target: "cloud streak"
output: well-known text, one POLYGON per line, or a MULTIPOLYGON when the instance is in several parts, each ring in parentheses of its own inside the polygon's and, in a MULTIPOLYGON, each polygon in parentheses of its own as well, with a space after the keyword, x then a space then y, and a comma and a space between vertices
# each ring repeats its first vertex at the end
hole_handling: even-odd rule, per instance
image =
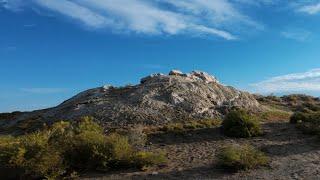
POLYGON ((285 38, 295 40, 300 42, 304 42, 310 39, 311 35, 311 32, 307 31, 303 29, 291 28, 293 29, 289 29, 281 32, 281 35, 285 38))
POLYGON ((161 0, 70 0, 32 0, 28 1, 16 0, 2 0, 2 6, 10 10, 14 10, 32 7, 36 7, 43 10, 48 10, 77 21, 91 28, 98 29, 109 29, 118 32, 132 32, 140 34, 163 35, 189 34, 214 36, 229 40, 234 40, 238 38, 239 33, 234 29, 239 29, 242 27, 250 27, 250 29, 262 29, 263 26, 242 13, 236 6, 234 2, 227 0, 161 0))
POLYGON ((320 12, 320 2, 318 3, 309 5, 305 5, 297 9, 299 10, 296 11, 300 12, 305 13, 312 15, 317 14, 320 12))
POLYGON ((282 93, 287 92, 308 91, 320 91, 320 68, 318 69, 313 69, 309 71, 301 73, 297 73, 280 76, 277 76, 261 82, 253 84, 251 84, 251 87, 253 87, 255 91, 262 93, 282 93))

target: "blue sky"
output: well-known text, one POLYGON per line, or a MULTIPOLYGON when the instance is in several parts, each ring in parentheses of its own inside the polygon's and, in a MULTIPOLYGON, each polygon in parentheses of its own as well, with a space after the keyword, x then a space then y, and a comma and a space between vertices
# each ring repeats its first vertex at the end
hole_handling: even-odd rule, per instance
POLYGON ((54 106, 83 90, 108 84, 121 85, 138 83, 140 78, 149 74, 159 72, 166 73, 171 69, 179 69, 183 71, 202 70, 214 75, 223 83, 251 92, 266 94, 306 93, 320 96, 320 38, 320 0, 289 1, 281 0, 28 0, 0 0, 0 112, 20 110, 30 110, 54 106))

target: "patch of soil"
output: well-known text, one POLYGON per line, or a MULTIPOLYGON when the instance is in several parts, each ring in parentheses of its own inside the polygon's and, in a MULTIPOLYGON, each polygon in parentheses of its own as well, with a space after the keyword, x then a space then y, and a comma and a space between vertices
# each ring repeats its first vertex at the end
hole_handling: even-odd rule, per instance
POLYGON ((189 131, 182 134, 178 134, 168 133, 151 135, 149 148, 153 150, 160 149, 167 151, 168 161, 167 166, 154 168, 144 172, 136 172, 132 170, 103 174, 88 175, 82 179, 320 179, 320 140, 313 136, 305 135, 296 129, 293 125, 286 122, 273 122, 263 124, 264 136, 246 139, 239 139, 227 138, 221 134, 219 128, 204 129, 189 131), (258 169, 233 173, 218 168, 215 164, 215 154, 221 147, 229 143, 250 144, 265 152, 269 156, 271 161, 269 167, 263 167, 258 169))

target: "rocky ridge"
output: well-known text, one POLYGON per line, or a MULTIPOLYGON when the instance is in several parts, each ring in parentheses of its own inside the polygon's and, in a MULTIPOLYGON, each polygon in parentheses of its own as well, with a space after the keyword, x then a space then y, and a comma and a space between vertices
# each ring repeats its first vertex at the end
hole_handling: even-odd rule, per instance
POLYGON ((189 119, 205 119, 222 117, 226 112, 235 107, 245 108, 252 110, 260 110, 260 105, 250 93, 240 91, 232 87, 222 85, 215 77, 200 71, 193 71, 187 74, 177 70, 173 70, 167 75, 159 73, 150 75, 141 79, 140 84, 136 85, 121 87, 115 87, 107 85, 82 92, 56 107, 45 110, 39 111, 18 116, 15 120, 18 121, 32 117, 37 117, 45 120, 45 122, 59 120, 70 120, 89 115, 94 117, 104 123, 119 126, 139 123, 146 124, 159 125, 174 121, 181 121, 189 119))

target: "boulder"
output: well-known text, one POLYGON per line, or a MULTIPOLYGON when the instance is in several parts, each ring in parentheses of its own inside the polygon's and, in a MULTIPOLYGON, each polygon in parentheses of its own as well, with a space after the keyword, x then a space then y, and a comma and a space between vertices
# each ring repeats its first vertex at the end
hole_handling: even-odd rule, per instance
POLYGON ((171 70, 169 73, 170 76, 183 76, 184 74, 179 70, 171 70))
POLYGON ((192 71, 190 75, 189 73, 188 77, 191 79, 197 79, 201 80, 206 83, 219 83, 219 81, 213 76, 212 76, 209 74, 205 72, 199 71, 192 71))

